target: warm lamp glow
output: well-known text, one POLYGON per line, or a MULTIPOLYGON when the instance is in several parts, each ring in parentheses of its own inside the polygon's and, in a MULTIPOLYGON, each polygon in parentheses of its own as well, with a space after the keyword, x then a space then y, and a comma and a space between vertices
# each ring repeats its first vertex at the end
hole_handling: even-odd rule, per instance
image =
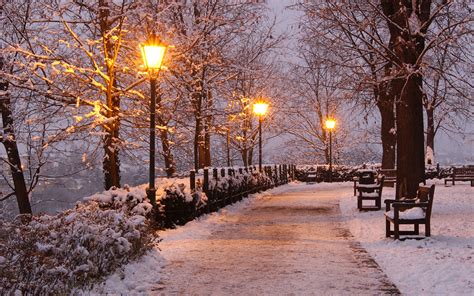
POLYGON ((148 71, 155 72, 159 71, 162 65, 164 56, 166 52, 167 46, 159 41, 159 40, 156 36, 152 35, 146 44, 141 44, 141 51, 143 59, 145 66, 148 71))
POLYGON ((327 129, 331 130, 335 128, 336 122, 334 119, 327 119, 325 123, 326 129, 327 129))
POLYGON ((253 104, 253 111, 256 115, 260 116, 264 116, 267 112, 269 105, 268 103, 260 102, 253 104))

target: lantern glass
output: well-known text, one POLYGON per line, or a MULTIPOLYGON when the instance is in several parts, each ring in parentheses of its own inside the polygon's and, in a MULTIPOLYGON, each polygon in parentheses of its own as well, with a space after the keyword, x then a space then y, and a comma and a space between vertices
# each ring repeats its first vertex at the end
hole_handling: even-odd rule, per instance
POLYGON ((156 44, 147 44, 141 46, 142 56, 147 70, 158 70, 161 68, 163 60, 166 50, 166 46, 165 46, 161 44, 154 45, 156 44))
POLYGON ((325 123, 326 128, 330 130, 334 129, 336 124, 336 121, 333 119, 327 119, 325 123))
POLYGON ((260 116, 264 116, 267 113, 268 107, 269 106, 268 103, 260 102, 253 104, 253 111, 256 115, 260 116))

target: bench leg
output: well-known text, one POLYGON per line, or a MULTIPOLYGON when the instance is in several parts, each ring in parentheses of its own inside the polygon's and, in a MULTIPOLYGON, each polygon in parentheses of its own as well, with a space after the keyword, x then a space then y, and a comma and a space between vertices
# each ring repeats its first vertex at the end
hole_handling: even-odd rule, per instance
POLYGON ((394 239, 400 240, 398 239, 400 239, 399 232, 399 225, 398 223, 394 223, 394 239))
POLYGON ((414 224, 414 233, 417 235, 419 235, 419 224, 414 224))
POLYGON ((354 181, 354 196, 356 196, 356 181, 354 181))
POLYGON ((379 196, 376 200, 376 205, 379 210, 381 209, 381 196, 379 196))
POLYGON ((358 198, 358 202, 357 200, 358 204, 357 202, 358 208, 360 211, 362 208, 362 200, 359 196, 358 198))
POLYGON ((390 237, 390 221, 386 219, 386 238, 390 237))
POLYGON ((452 180, 452 184, 454 187, 455 183, 455 178, 453 176, 452 180))
POLYGON ((426 237, 430 237, 431 236, 430 227, 430 223, 428 220, 425 224, 425 235, 426 237))

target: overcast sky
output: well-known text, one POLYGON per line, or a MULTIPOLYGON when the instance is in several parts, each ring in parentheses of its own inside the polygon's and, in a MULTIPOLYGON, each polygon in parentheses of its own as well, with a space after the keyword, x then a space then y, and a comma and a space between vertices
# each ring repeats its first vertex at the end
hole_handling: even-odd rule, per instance
MULTIPOLYGON (((466 124, 466 129, 464 130, 464 134, 456 134, 440 131, 435 138, 435 161, 440 162, 440 164, 444 165, 456 163, 469 163, 474 164, 474 118, 471 118, 466 124)), ((281 33, 287 30, 293 31, 293 33, 297 33, 297 26, 294 26, 298 19, 298 12, 285 8, 288 6, 294 4, 297 0, 266 0, 268 5, 272 9, 271 13, 276 16, 278 25, 277 28, 281 33)), ((291 59, 294 55, 294 53, 288 52, 288 59, 291 59)), ((295 34, 290 34, 291 36, 295 34)))

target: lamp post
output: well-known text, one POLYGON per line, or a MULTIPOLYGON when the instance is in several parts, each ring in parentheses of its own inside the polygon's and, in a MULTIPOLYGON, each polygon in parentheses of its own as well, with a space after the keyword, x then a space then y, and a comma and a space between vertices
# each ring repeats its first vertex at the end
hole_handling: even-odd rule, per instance
POLYGON ((326 128, 329 132, 329 171, 330 175, 329 178, 329 182, 332 182, 332 130, 335 128, 336 122, 334 119, 328 118, 325 123, 325 126, 326 128))
POLYGON ((262 102, 258 102, 253 105, 253 111, 259 118, 259 171, 262 172, 262 127, 263 117, 266 113, 268 109, 268 103, 262 102))
POLYGON ((157 78, 162 65, 163 59, 167 49, 167 46, 162 43, 156 35, 151 34, 146 43, 140 45, 142 55, 145 67, 149 75, 151 89, 150 110, 150 148, 149 171, 149 185, 146 191, 148 198, 154 207, 156 204, 155 171, 155 135, 156 99, 156 90, 157 78))

